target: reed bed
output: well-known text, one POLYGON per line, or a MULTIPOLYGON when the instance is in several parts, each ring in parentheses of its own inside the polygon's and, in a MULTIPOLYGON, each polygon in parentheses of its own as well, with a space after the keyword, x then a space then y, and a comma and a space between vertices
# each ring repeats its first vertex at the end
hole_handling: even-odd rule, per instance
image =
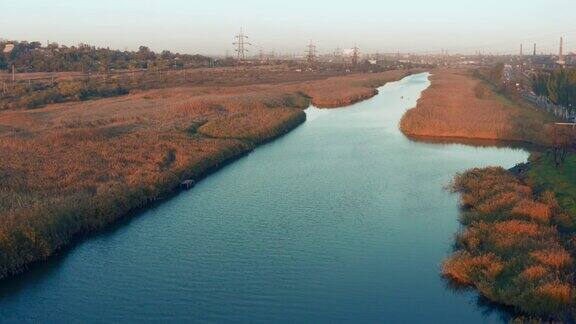
POLYGON ((60 103, 33 110, 12 110, 0 112, 0 265, 0 279, 25 269, 30 263, 43 260, 67 245, 76 237, 102 228, 137 209, 146 207, 174 192, 183 180, 200 178, 209 171, 248 152, 258 144, 284 134, 306 120, 304 110, 312 100, 327 106, 338 103, 349 103, 366 98, 367 89, 374 95, 374 87, 404 77, 408 71, 394 71, 377 74, 362 74, 331 78, 315 75, 288 74, 276 83, 262 83, 259 71, 245 70, 238 74, 238 79, 226 84, 220 75, 212 76, 206 71, 205 80, 215 80, 212 85, 186 86, 137 92, 126 96, 79 102, 60 103))
POLYGON ((454 254, 445 261, 442 268, 443 275, 457 285, 474 287, 482 295, 495 302, 514 307, 523 314, 549 320, 557 320, 574 319, 574 247, 567 232, 562 232, 558 228, 566 228, 565 216, 551 191, 535 193, 530 186, 507 171, 497 166, 483 169, 472 169, 456 176, 451 189, 460 193, 462 206, 461 221, 465 228, 456 236, 454 254))
POLYGON ((432 83, 430 87, 424 91, 416 107, 408 111, 401 120, 400 127, 403 133, 409 136, 499 140, 529 142, 537 144, 544 144, 547 140, 546 135, 549 131, 545 123, 551 119, 545 113, 531 107, 519 105, 510 101, 493 91, 490 86, 470 76, 466 71, 458 70, 437 70, 431 78, 432 83))

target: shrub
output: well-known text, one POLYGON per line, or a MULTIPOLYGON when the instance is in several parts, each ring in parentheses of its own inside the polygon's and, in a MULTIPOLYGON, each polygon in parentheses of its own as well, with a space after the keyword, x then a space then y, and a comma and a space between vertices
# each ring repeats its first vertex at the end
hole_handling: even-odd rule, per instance
POLYGON ((64 82, 59 82, 57 86, 59 93, 64 97, 66 97, 79 98, 82 92, 85 88, 85 84, 83 82, 77 81, 62 81, 64 82))
POLYGON ((489 88, 485 84, 481 83, 479 83, 475 86, 474 90, 476 98, 480 99, 484 99, 488 98, 491 92, 489 88))
POLYGON ((522 271, 521 276, 522 277, 529 281, 535 281, 540 279, 548 275, 548 271, 545 267, 538 265, 534 265, 536 266, 530 266, 526 268, 522 271))
POLYGON ((47 104, 59 102, 63 101, 63 97, 59 94, 57 90, 52 88, 50 89, 41 91, 37 91, 30 94, 22 97, 19 102, 20 106, 28 108, 36 108, 41 107, 47 104))
POLYGON ((451 279, 461 285, 472 285, 475 283, 483 281, 493 282, 503 269, 505 267, 500 259, 492 253, 475 256, 466 252, 461 252, 456 254, 451 258, 445 261, 442 268, 443 275, 451 279))
POLYGON ((542 250, 536 251, 530 253, 531 256, 540 263, 547 266, 554 268, 563 268, 571 266, 573 264, 573 260, 571 256, 567 251, 563 250, 542 250))
POLYGON ((561 311, 568 305, 572 303, 572 287, 566 283, 558 282, 550 282, 552 283, 547 283, 537 288, 537 294, 540 298, 539 303, 543 304, 538 307, 543 309, 547 312, 551 310, 561 311))
POLYGON ((524 216, 535 221, 542 223, 549 223, 551 216, 551 207, 546 204, 527 199, 523 199, 514 206, 511 211, 512 214, 517 215, 524 216))

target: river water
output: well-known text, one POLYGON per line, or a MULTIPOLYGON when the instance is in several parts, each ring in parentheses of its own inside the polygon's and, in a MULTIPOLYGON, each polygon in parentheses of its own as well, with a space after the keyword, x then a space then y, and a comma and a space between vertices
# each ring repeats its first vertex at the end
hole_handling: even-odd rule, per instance
POLYGON ((439 275, 440 263, 449 254, 454 235, 458 230, 458 197, 444 189, 455 173, 475 166, 498 165, 509 167, 526 160, 528 153, 521 149, 418 143, 405 138, 398 129, 398 123, 405 110, 414 106, 421 91, 429 86, 428 74, 418 74, 384 86, 376 97, 347 108, 330 110, 307 109, 308 121, 282 138, 263 146, 204 180, 194 188, 110 230, 86 240, 59 256, 16 278, 0 283, 0 321, 87 322, 195 321, 204 322, 473 322, 501 321, 504 315, 480 303, 474 293, 452 291, 439 275))

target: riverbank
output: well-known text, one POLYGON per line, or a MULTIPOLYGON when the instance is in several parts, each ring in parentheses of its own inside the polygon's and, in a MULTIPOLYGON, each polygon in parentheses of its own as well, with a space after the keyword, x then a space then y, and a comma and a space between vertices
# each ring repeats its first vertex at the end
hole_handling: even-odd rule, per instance
POLYGON ((456 285, 473 287, 488 300, 512 307, 518 311, 519 316, 526 315, 555 320, 573 319, 574 305, 572 298, 574 294, 574 251, 572 242, 575 220, 576 182, 572 175, 574 158, 570 153, 560 167, 554 161, 546 147, 561 145, 564 134, 553 125, 554 117, 525 103, 515 102, 494 91, 491 86, 464 70, 440 70, 431 77, 432 84, 423 94, 417 105, 403 116, 400 126, 403 133, 416 141, 440 139, 445 141, 476 140, 510 141, 535 145, 544 153, 532 152, 529 171, 515 175, 500 168, 472 169, 456 176, 452 189, 461 194, 462 211, 460 220, 464 228, 456 237, 454 253, 444 262, 442 274, 456 285))
POLYGON ((550 153, 543 154, 532 154, 530 161, 530 169, 528 173, 528 177, 533 185, 540 190, 548 190, 554 192, 562 209, 569 215, 570 227, 572 231, 576 230, 576 154, 569 154, 559 167, 555 167, 554 159, 550 153))
POLYGON ((510 172, 501 168, 487 168, 483 169, 472 169, 456 176, 452 186, 453 190, 461 194, 462 213, 459 219, 465 228, 456 236, 455 253, 444 262, 442 270, 443 275, 458 285, 474 287, 483 296, 494 302, 513 307, 519 312, 519 316, 536 316, 540 319, 551 320, 574 320, 574 250, 572 235, 574 223, 561 207, 553 191, 542 191, 530 184, 531 178, 519 179, 510 172))
POLYGON ((547 140, 546 135, 548 131, 546 124, 553 121, 552 117, 541 111, 530 107, 517 105, 499 94, 494 92, 489 85, 478 79, 472 77, 470 71, 457 69, 446 69, 436 71, 431 78, 432 85, 423 93, 416 107, 408 111, 401 120, 400 127, 403 133, 410 137, 431 137, 465 139, 479 139, 527 142, 539 145, 545 144, 547 140))
POLYGON ((0 113, 0 148, 3 153, 0 169, 0 215, 3 221, 0 227, 0 279, 24 270, 28 264, 46 259, 80 235, 100 229, 136 209, 141 209, 175 191, 184 179, 200 179, 205 173, 247 153, 257 145, 284 134, 305 121, 304 109, 312 101, 323 107, 365 99, 376 93, 375 88, 418 71, 390 71, 385 73, 352 75, 311 81, 301 81, 226 87, 184 87, 147 91, 123 97, 76 103, 58 104, 31 111, 8 111, 0 113))

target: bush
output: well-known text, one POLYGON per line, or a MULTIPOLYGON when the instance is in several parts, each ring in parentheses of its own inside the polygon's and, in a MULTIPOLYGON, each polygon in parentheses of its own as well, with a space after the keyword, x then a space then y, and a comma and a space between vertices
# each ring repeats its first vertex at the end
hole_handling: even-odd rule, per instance
POLYGON ((484 99, 489 98, 489 97, 491 93, 490 89, 484 84, 483 83, 479 83, 475 86, 474 90, 476 98, 480 99, 484 99))
POLYGON ((79 99, 81 93, 85 90, 85 86, 84 82, 76 81, 62 81, 64 82, 59 82, 57 86, 59 93, 64 97, 69 97, 79 99))
POLYGON ((20 100, 19 105, 24 107, 31 108, 36 108, 44 106, 51 103, 55 103, 63 101, 64 98, 62 96, 56 89, 53 88, 42 91, 37 91, 27 95, 23 96, 20 100))

